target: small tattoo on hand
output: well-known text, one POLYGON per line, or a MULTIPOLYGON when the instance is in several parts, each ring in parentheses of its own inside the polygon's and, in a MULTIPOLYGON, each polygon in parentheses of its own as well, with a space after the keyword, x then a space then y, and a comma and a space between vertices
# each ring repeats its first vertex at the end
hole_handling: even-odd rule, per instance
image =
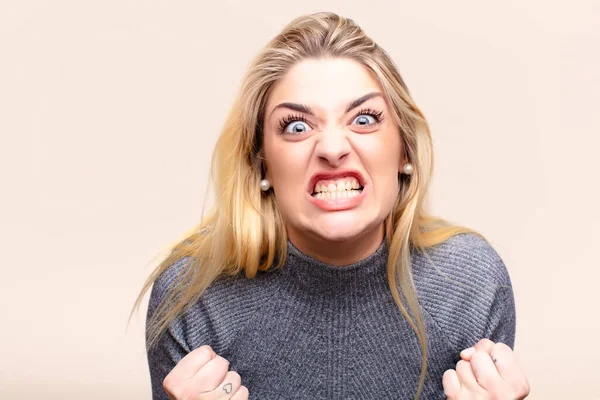
POLYGON ((232 389, 232 383, 228 383, 223 386, 223 390, 228 394, 231 393, 232 389))

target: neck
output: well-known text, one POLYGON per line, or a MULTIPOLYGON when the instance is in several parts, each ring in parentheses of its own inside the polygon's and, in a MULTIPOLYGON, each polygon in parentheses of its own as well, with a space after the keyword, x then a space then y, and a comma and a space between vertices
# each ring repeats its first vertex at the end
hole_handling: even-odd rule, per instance
POLYGON ((290 242, 299 250, 305 254, 317 260, 330 265, 337 266, 344 266, 356 263, 372 255, 381 246, 384 236, 384 227, 383 224, 372 231, 365 232, 360 235, 347 239, 333 240, 326 240, 321 237, 314 235, 306 236, 293 235, 290 231, 288 234, 290 242))

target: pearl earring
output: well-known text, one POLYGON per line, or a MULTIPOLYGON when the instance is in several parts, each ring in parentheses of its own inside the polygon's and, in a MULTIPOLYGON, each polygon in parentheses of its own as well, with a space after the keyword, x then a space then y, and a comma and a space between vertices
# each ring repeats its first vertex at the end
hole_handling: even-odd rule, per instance
POLYGON ((267 179, 263 179, 262 181, 261 179, 260 186, 259 184, 261 190, 266 192, 267 191, 269 190, 271 186, 269 181, 267 179))
POLYGON ((407 163, 403 165, 402 171, 404 174, 411 175, 413 172, 413 168, 412 164, 408 163, 407 163))

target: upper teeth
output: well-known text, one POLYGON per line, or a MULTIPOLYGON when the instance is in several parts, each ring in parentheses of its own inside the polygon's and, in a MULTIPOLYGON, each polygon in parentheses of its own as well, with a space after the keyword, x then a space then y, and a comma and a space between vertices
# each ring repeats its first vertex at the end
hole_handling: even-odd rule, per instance
POLYGON ((314 191, 315 193, 324 192, 340 192, 354 189, 358 189, 361 187, 356 178, 349 178, 345 179, 330 182, 332 181, 318 181, 315 187, 314 191))

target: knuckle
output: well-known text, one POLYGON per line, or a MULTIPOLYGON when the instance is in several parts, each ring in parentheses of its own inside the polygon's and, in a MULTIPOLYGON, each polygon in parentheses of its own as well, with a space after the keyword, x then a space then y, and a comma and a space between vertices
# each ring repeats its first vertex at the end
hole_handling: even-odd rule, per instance
POLYGON ((486 358, 486 353, 485 353, 481 351, 478 351, 474 353, 471 358, 471 362, 478 362, 484 360, 485 356, 486 358))
POLYGON ((489 375, 484 373, 477 376, 476 375, 476 379, 477 383, 484 387, 489 388, 493 387, 495 382, 494 381, 493 377, 489 375))
POLYGON ((163 380, 163 388, 166 393, 172 396, 177 399, 185 399, 189 396, 186 392, 186 388, 182 386, 181 382, 172 377, 168 376, 163 380))
POLYGON ((197 349, 198 354, 201 355, 211 356, 215 353, 209 345, 203 345, 197 349))
POLYGON ((494 345, 494 350, 505 352, 512 352, 512 350, 507 344, 500 342, 494 345))
POLYGON ((168 374, 164 379, 162 383, 163 389, 168 392, 174 392, 177 386, 176 381, 172 374, 168 374))
POLYGON ((180 395, 176 397, 176 399, 187 400, 197 399, 198 394, 195 391, 192 387, 188 386, 184 388, 183 389, 180 395))
POLYGON ((457 362, 456 367, 456 371, 461 371, 467 369, 465 368, 469 368, 469 362, 464 360, 461 360, 457 362))
POLYGON ((478 350, 488 348, 494 345, 494 343, 489 339, 485 338, 480 340, 479 341, 474 347, 478 350))
POLYGON ((240 387, 236 393, 240 393, 242 399, 247 399, 249 395, 249 390, 244 386, 240 386, 240 387))
POLYGON ((228 360, 221 356, 217 356, 216 358, 218 359, 219 363, 219 368, 224 369, 228 369, 230 363, 228 360))

